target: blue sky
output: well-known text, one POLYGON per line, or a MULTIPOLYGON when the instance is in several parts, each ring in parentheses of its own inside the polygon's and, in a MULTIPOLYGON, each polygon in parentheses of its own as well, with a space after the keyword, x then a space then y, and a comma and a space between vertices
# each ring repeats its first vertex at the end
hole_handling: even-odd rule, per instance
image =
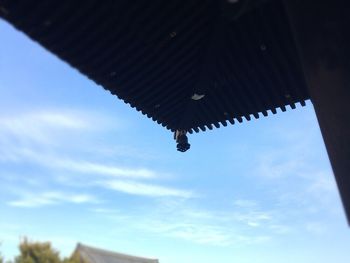
POLYGON ((31 240, 50 241, 64 255, 69 255, 78 241, 90 245, 126 253, 159 258, 161 263, 258 262, 339 262, 349 262, 350 234, 311 102, 306 106, 268 117, 189 136, 192 149, 184 154, 177 152, 171 133, 122 102, 4 22, 0 21, 0 229, 1 251, 9 259, 15 255, 20 238, 27 235, 31 240))

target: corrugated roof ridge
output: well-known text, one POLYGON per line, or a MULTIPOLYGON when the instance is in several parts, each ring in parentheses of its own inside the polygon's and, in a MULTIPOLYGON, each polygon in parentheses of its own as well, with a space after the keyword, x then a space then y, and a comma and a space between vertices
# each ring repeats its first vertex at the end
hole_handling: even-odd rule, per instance
POLYGON ((80 243, 78 243, 78 245, 77 249, 79 250, 79 248, 90 250, 93 250, 98 253, 111 255, 112 256, 117 256, 132 259, 149 260, 153 261, 158 262, 158 259, 154 258, 150 258, 133 255, 122 253, 112 251, 94 247, 90 246, 80 243))

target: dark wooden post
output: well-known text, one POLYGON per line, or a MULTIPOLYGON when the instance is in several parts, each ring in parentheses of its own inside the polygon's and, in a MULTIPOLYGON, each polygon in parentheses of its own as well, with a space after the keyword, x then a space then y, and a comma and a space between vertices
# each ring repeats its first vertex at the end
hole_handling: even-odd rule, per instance
POLYGON ((309 89, 310 94, 315 110, 328 153, 349 223, 350 225, 350 66, 350 2, 345 0, 284 0, 285 5, 295 37, 296 42, 299 49, 300 55, 309 89))

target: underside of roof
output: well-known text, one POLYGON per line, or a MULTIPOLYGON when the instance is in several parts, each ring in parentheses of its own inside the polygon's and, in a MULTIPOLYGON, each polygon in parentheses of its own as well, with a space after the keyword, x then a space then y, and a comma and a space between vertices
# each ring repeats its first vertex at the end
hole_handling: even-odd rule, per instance
POLYGON ((26 1, 0 0, 0 16, 104 88, 168 129, 196 132, 231 123, 276 113, 276 109, 286 110, 287 105, 294 109, 297 102, 303 105, 309 97, 297 51, 282 1, 272 0, 221 1, 217 0, 151 0, 133 0, 106 1, 90 0, 54 0, 44 1, 30 0, 26 1))

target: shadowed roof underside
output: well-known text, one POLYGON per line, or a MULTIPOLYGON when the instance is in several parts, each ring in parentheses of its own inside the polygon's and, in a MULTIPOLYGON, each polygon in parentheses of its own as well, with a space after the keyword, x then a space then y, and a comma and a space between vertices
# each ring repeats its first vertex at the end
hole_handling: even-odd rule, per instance
POLYGON ((44 1, 30 0, 26 1, 0 0, 0 16, 104 88, 168 129, 173 130, 199 131, 227 125, 227 121, 231 123, 276 113, 276 109, 286 110, 287 105, 294 109, 297 102, 304 106, 309 96, 286 14, 281 1, 265 1, 237 17, 229 14, 229 1, 233 6, 235 1, 201 0, 133 0, 108 1, 88 0, 61 1, 57 0, 44 1))

